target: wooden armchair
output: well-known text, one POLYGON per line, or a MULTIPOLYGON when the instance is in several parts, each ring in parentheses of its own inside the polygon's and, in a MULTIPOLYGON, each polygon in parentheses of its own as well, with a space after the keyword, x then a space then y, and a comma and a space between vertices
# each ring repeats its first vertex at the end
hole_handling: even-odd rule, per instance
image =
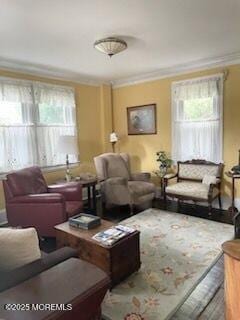
POLYGON ((211 214, 212 208, 212 203, 214 199, 218 198, 220 210, 222 208, 221 199, 221 180, 223 169, 223 164, 217 164, 212 162, 208 162, 204 160, 190 160, 192 161, 180 162, 180 160, 177 164, 177 174, 171 174, 164 176, 164 198, 166 202, 167 197, 176 198, 180 201, 181 200, 190 200, 194 202, 208 202, 209 214, 211 214), (168 181, 174 178, 178 180, 175 184, 168 185, 168 181))

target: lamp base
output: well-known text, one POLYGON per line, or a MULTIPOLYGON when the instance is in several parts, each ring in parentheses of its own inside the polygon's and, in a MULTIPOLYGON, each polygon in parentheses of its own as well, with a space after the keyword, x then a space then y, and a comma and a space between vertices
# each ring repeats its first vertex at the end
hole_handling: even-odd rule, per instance
POLYGON ((66 171, 65 178, 67 182, 70 182, 72 178, 71 173, 70 175, 69 162, 69 158, 67 153, 66 156, 66 171))
POLYGON ((67 182, 70 182, 72 180, 72 176, 68 173, 66 173, 65 178, 67 182))

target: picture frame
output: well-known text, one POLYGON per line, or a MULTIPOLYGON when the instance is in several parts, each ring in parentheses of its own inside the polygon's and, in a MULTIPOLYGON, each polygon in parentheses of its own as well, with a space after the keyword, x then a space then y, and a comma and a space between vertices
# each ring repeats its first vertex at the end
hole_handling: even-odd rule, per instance
POLYGON ((156 112, 156 104, 147 104, 149 105, 144 105, 129 107, 127 109, 127 115, 128 131, 128 135, 142 135, 155 134, 157 133, 156 112))

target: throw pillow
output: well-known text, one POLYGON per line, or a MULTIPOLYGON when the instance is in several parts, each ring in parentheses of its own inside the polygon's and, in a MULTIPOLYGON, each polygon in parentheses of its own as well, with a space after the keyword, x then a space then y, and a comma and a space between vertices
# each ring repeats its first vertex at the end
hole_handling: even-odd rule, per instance
POLYGON ((202 182, 203 184, 208 185, 212 184, 216 184, 217 180, 216 176, 210 175, 204 175, 202 182))
POLYGON ((41 252, 39 246, 39 242, 36 230, 33 228, 20 229, 4 228, 0 228, 0 271, 10 271, 24 265, 39 259, 41 258, 41 252))

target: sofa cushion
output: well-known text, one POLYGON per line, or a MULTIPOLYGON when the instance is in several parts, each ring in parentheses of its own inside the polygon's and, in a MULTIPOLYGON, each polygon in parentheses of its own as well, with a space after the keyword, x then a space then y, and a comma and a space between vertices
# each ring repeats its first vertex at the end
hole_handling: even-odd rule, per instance
POLYGON ((4 228, 0 228, 0 271, 10 271, 32 262, 41 258, 41 254, 39 246, 39 242, 36 230, 33 228, 20 229, 4 228))
POLYGON ((217 165, 210 165, 192 164, 188 164, 180 163, 179 166, 179 178, 186 179, 191 179, 202 180, 205 175, 211 175, 216 177, 218 175, 219 171, 219 166, 217 165))
POLYGON ((211 184, 216 184, 217 180, 216 176, 208 175, 204 175, 202 182, 202 183, 207 185, 209 186, 211 184))
POLYGON ((128 180, 130 179, 130 175, 128 169, 127 164, 124 160, 120 155, 108 155, 107 157, 106 155, 107 165, 107 176, 108 178, 115 177, 122 177, 127 179, 128 180))
MULTIPOLYGON (((208 199, 208 196, 209 186, 205 184, 197 182, 180 182, 175 184, 167 186, 166 189, 166 193, 174 194, 193 198, 200 198, 206 200, 208 199)), ((218 195, 218 189, 214 188, 213 193, 213 198, 217 193, 218 195)))
POLYGON ((131 194, 134 198, 136 196, 138 197, 143 196, 150 193, 155 193, 155 189, 156 189, 155 185, 152 183, 147 182, 143 181, 129 181, 128 184, 129 189, 131 194))
POLYGON ((39 167, 30 167, 8 174, 7 177, 7 182, 13 196, 17 196, 29 194, 33 194, 46 193, 48 192, 46 183, 41 171, 39 167))

